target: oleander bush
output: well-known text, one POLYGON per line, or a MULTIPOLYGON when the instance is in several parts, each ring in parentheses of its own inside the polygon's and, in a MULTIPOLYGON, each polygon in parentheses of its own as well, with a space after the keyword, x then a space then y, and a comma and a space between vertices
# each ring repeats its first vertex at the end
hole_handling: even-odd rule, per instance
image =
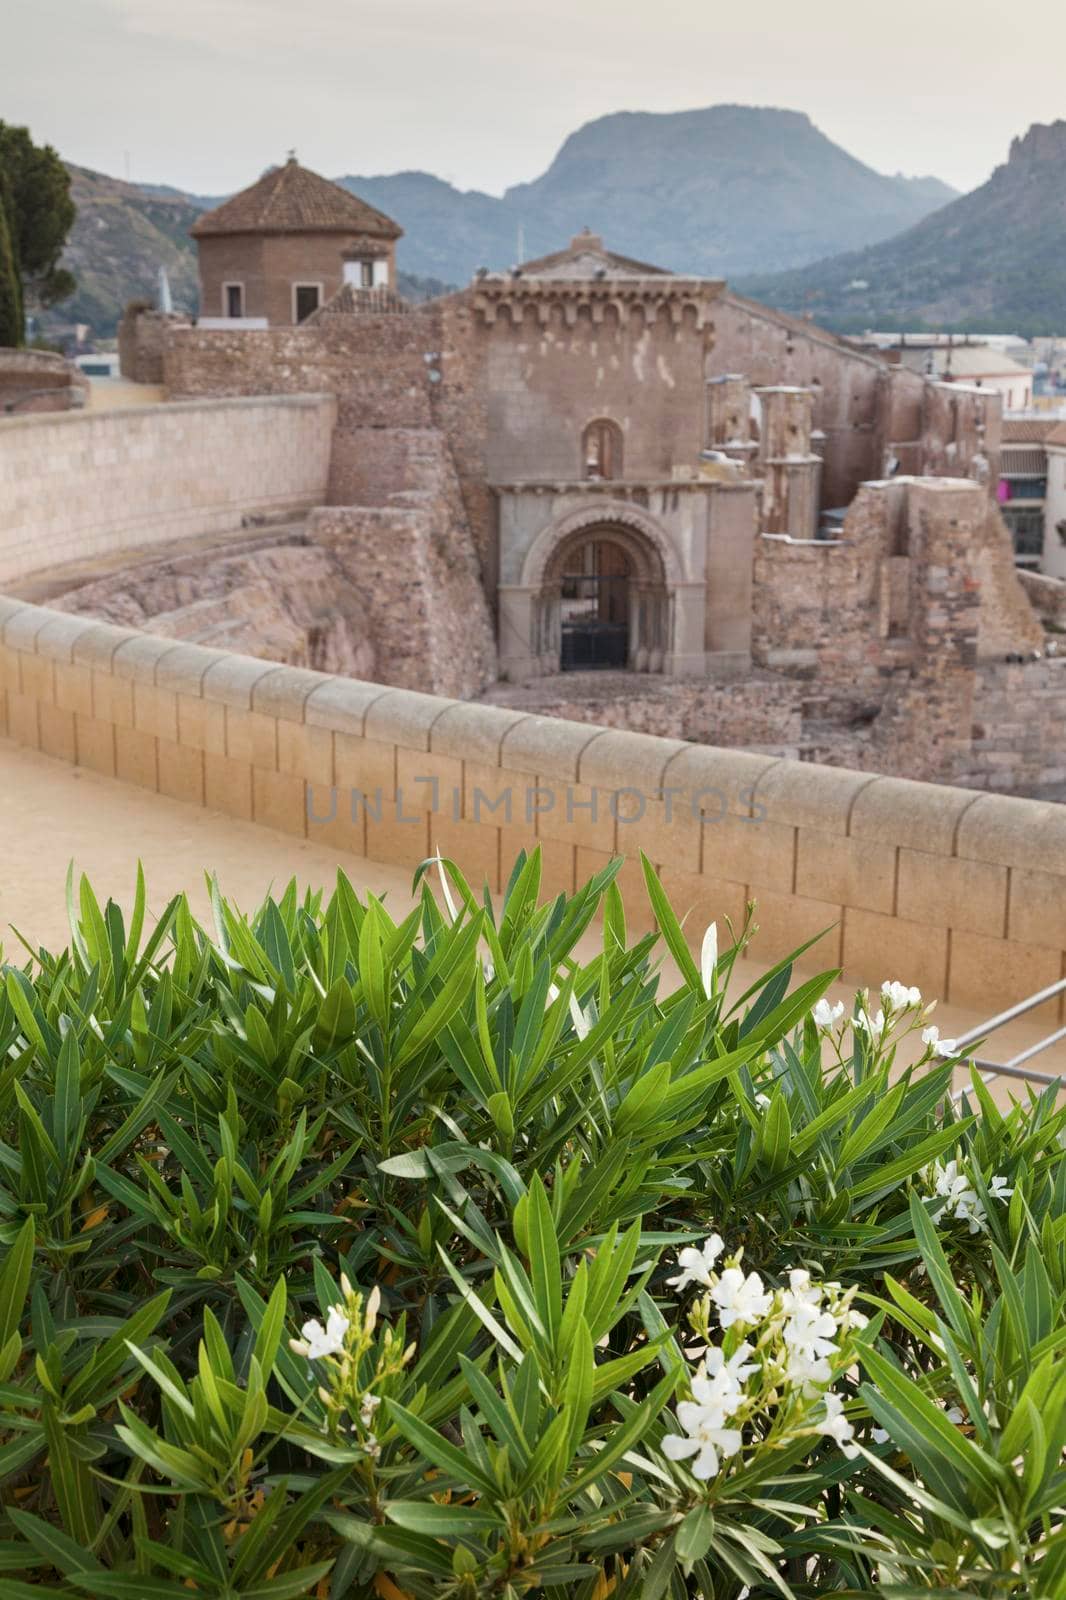
POLYGON ((789 960, 746 987, 737 960, 755 925, 707 936, 695 957, 653 871, 644 869, 659 933, 630 939, 612 864, 574 895, 540 903, 540 860, 521 855, 499 907, 477 899, 452 863, 425 863, 416 878, 417 908, 401 921, 339 877, 330 900, 289 889, 246 918, 212 888, 207 927, 179 896, 148 931, 142 880, 131 918, 71 883, 69 949, 8 952, 0 995, 0 1592, 8 1600, 96 1597, 505 1597, 549 1589, 584 1600, 734 1600, 743 1595, 1066 1596, 1063 1448, 1066 1443, 1066 1165, 1055 1089, 997 1109, 980 1077, 956 1100, 952 1041, 940 1040, 918 993, 893 980, 845 1014, 824 997, 836 973, 796 982, 789 960), (900 1037, 920 1031, 920 1062, 897 1071, 900 1037), (680 981, 659 980, 665 953, 680 981))

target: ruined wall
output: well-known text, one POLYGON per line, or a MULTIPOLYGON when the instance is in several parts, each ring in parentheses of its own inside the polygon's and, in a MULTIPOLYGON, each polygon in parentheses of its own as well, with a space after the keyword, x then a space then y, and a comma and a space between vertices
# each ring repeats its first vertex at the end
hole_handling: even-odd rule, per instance
POLYGON ((331 396, 313 396, 171 405, 52 417, 14 418, 0 422, 0 580, 10 582, 41 569, 239 526, 242 514, 273 513, 324 501, 335 404, 331 396))
MULTIPOLYGON (((887 367, 880 359, 850 348, 830 334, 727 291, 716 304, 714 341, 708 368, 714 376, 743 372, 754 387, 787 384, 811 389, 814 394, 813 427, 825 434, 825 466, 822 487, 822 505, 836 507, 848 504, 864 480, 879 477, 883 470, 883 409, 887 367)), ((923 380, 911 374, 916 394, 920 392, 923 380)))
POLYGON ((985 662, 978 666, 974 691, 972 741, 966 762, 960 767, 959 780, 972 787, 1024 792, 1066 785, 1066 658, 1021 663, 985 662))
POLYGON ((767 675, 735 682, 701 683, 612 672, 599 672, 575 677, 565 673, 518 687, 497 686, 484 697, 485 702, 531 713, 716 746, 798 757, 802 741, 802 686, 767 675))
POLYGON ((1066 632, 1066 581, 1025 569, 1017 569, 1017 577, 1019 584, 1039 618, 1056 631, 1066 632))
POLYGON ((26 415, 31 413, 65 411, 85 406, 89 386, 88 381, 76 367, 63 356, 53 352, 0 347, 0 420, 6 415, 26 415))
POLYGON ((120 372, 123 378, 136 383, 160 386, 164 385, 164 349, 169 328, 188 327, 191 320, 182 314, 160 312, 144 301, 134 301, 127 306, 119 323, 117 337, 120 372))

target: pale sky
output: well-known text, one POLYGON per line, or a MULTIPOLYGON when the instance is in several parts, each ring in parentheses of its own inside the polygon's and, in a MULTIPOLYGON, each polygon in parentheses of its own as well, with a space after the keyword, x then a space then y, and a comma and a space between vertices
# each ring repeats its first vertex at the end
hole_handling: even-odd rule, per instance
POLYGON ((731 102, 805 110, 826 135, 877 170, 936 175, 962 189, 975 187, 1005 158, 1010 140, 1034 122, 1066 117, 1066 0, 1030 0, 1013 10, 998 0, 766 0, 745 4, 708 0, 298 0, 6 0, 0 78, 0 119, 28 125, 70 160, 118 176, 216 194, 241 188, 294 146, 303 162, 329 176, 423 168, 464 187, 498 192, 542 173, 566 135, 591 118, 621 109, 667 111, 731 102))

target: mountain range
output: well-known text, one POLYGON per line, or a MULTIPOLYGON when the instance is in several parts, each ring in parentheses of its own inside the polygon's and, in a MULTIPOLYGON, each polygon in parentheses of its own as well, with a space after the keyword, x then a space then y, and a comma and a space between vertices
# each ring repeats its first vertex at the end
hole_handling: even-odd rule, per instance
MULTIPOLYGON (((613 249, 678 270, 727 277, 795 268, 836 249, 858 249, 906 229, 956 193, 932 176, 916 179, 878 174, 828 139, 802 112, 726 105, 667 114, 623 112, 591 121, 568 138, 545 174, 498 197, 457 188, 426 172, 342 176, 337 180, 398 220, 406 231, 400 246, 401 288, 415 297, 466 281, 480 264, 497 269, 559 247, 586 224, 604 236, 613 249)), ((186 194, 165 185, 132 184, 71 166, 78 215, 65 260, 80 280, 77 295, 57 310, 64 321, 88 321, 99 336, 113 333, 123 306, 130 298, 154 294, 160 264, 167 266, 176 305, 195 310, 195 255, 187 232, 197 213, 225 197, 186 194)))
POLYGON ((896 237, 856 252, 841 254, 783 274, 753 276, 743 284, 745 292, 784 310, 811 315, 815 321, 842 331, 942 328, 975 332, 1060 333, 1066 326, 1066 120, 1035 126, 1011 144, 1008 160, 979 188, 948 203, 896 237))

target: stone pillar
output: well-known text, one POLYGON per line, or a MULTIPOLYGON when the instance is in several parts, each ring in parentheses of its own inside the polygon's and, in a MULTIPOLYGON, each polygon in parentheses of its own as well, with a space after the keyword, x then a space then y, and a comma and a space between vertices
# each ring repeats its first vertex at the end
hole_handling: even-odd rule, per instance
POLYGON ((764 482, 762 532, 787 533, 795 538, 813 539, 817 533, 822 462, 811 446, 814 397, 810 390, 789 386, 773 386, 756 389, 762 405, 762 426, 756 470, 764 482))
POLYGON ((512 682, 521 683, 539 675, 541 670, 539 657, 540 643, 536 637, 539 609, 534 591, 528 587, 516 585, 499 585, 499 664, 501 676, 512 682))
POLYGON ((722 452, 731 458, 747 463, 759 448, 751 436, 751 386, 746 376, 731 374, 709 380, 706 385, 707 415, 706 445, 708 449, 722 452))
POLYGON ((753 604, 753 568, 756 521, 757 485, 752 481, 734 486, 715 485, 710 489, 705 576, 704 628, 707 671, 716 676, 720 669, 742 672, 750 668, 753 604))

